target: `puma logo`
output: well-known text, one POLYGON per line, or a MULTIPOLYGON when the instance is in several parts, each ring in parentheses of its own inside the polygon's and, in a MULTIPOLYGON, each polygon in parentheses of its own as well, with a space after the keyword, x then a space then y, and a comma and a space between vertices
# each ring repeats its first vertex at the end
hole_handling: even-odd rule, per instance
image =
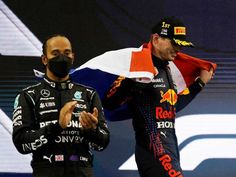
POLYGON ((52 162, 52 160, 51 159, 53 155, 51 153, 50 157, 48 157, 44 155, 43 158, 44 159, 50 160, 49 161, 51 164, 52 162))
POLYGON ((166 133, 165 131, 165 133, 162 131, 160 131, 160 134, 164 136, 166 138, 167 138, 166 133))

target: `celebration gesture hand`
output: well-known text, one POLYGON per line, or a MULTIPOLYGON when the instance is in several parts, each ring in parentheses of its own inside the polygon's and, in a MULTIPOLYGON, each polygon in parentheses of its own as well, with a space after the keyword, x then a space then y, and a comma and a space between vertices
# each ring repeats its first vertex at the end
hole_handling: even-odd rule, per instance
POLYGON ((93 109, 93 113, 86 112, 86 111, 81 112, 79 120, 81 124, 84 129, 95 129, 97 128, 98 120, 98 111, 96 107, 94 108, 93 109))
POLYGON ((211 68, 210 71, 204 70, 201 71, 199 76, 202 81, 206 84, 213 78, 213 68, 211 68))
POLYGON ((64 105, 60 111, 59 120, 59 124, 63 129, 67 128, 67 126, 71 120, 72 116, 72 113, 74 109, 76 104, 77 104, 77 101, 72 101, 68 102, 64 105))

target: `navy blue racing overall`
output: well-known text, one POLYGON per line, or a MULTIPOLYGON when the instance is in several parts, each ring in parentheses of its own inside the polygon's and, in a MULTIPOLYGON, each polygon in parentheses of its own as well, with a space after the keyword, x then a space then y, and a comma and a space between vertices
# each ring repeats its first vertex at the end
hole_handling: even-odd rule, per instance
POLYGON ((104 108, 111 110, 115 109, 124 103, 127 103, 130 112, 132 116, 133 126, 135 133, 136 144, 135 153, 135 157, 139 173, 141 177, 183 177, 183 173, 180 165, 178 145, 175 130, 175 122, 176 112, 183 108, 201 91, 202 86, 198 79, 183 92, 185 94, 177 94, 176 87, 172 79, 168 64, 168 61, 164 61, 152 56, 154 65, 158 74, 154 77, 150 83, 143 83, 128 78, 120 77, 116 80, 102 101, 104 108))

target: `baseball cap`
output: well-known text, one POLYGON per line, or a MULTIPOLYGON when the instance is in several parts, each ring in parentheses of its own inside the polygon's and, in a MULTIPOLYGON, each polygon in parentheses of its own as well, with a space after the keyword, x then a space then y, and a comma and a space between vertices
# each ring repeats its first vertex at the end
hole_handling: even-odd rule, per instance
POLYGON ((165 37, 170 39, 173 40, 174 43, 180 46, 189 47, 194 47, 194 44, 186 40, 186 27, 181 20, 180 20, 175 17, 165 17, 156 24, 152 29, 152 34, 154 34, 156 33, 162 37, 165 37))

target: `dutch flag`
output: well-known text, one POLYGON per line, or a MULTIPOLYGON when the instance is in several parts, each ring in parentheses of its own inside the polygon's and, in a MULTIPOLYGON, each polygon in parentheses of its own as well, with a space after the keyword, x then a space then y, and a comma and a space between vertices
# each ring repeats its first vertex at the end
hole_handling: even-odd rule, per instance
MULTIPOLYGON (((150 82, 153 78, 156 73, 154 66, 152 62, 151 53, 151 44, 144 44, 138 48, 126 48, 118 50, 109 51, 90 60, 70 73, 72 79, 76 82, 95 88, 99 94, 101 98, 103 98, 113 82, 118 76, 122 76, 134 79, 140 82, 150 82)), ((179 93, 192 83, 199 74, 202 69, 210 71, 211 68, 216 69, 216 64, 208 61, 193 57, 183 53, 179 52, 174 61, 169 63, 172 75, 174 81, 177 86, 178 93, 179 93)), ((105 109, 106 118, 111 121, 117 121, 131 118, 131 117, 127 109, 127 105, 124 105, 116 110, 111 112, 105 109)))

